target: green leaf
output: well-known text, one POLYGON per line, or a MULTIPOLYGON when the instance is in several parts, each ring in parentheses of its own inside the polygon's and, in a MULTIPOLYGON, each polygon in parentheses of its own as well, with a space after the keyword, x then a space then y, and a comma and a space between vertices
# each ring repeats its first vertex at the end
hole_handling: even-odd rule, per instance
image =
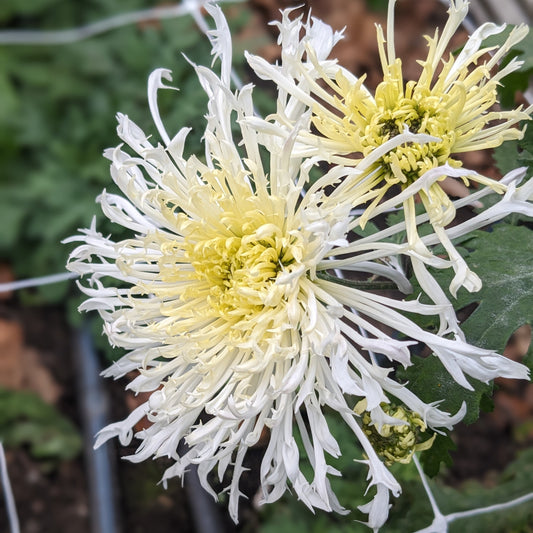
MULTIPOLYGON (((533 252, 533 232, 525 226, 513 226, 506 224, 496 225, 492 232, 480 232, 468 244, 473 250, 467 259, 470 268, 479 275, 483 283, 482 289, 476 293, 470 293, 463 289, 459 291, 454 307, 461 309, 473 304, 478 305, 471 315, 463 322, 462 327, 469 342, 481 347, 493 349, 502 352, 514 331, 519 327, 533 322, 533 252)), ((447 272, 434 272, 435 279, 443 286, 448 286, 451 275, 447 272)))
POLYGON ((498 147, 494 151, 494 159, 502 175, 521 166, 531 167, 533 164, 533 127, 526 124, 524 136, 521 140, 508 141, 498 147))
MULTIPOLYGON (((493 387, 469 377, 469 381, 475 390, 469 391, 455 381, 436 356, 423 357, 413 356, 412 360, 413 364, 405 369, 398 367, 396 375, 400 382, 409 382, 409 389, 427 403, 441 401, 438 408, 452 414, 457 412, 465 401, 467 408, 467 413, 463 420, 467 424, 471 424, 479 418, 480 404, 484 395, 489 395, 493 387)), ((433 448, 427 451, 432 452, 433 448)))
POLYGON ((453 459, 449 452, 455 450, 456 446, 455 444, 448 434, 444 435, 438 434, 430 449, 421 453, 420 459, 426 474, 431 477, 435 477, 439 472, 442 463, 449 467, 453 466, 453 459))
MULTIPOLYGON (((476 232, 472 238, 463 244, 470 250, 467 259, 469 265, 480 277, 484 285, 478 293, 470 293, 463 289, 459 291, 454 306, 457 311, 472 306, 477 306, 461 325, 469 342, 481 347, 493 349, 502 353, 509 339, 516 329, 526 323, 531 324, 533 317, 533 271, 530 266, 533 262, 533 233, 526 226, 512 226, 508 224, 495 225, 492 232, 476 232)), ((415 357, 410 368, 396 370, 399 381, 409 381, 410 389, 424 401, 429 402, 444 398, 439 408, 454 414, 464 400, 468 406, 464 422, 469 424, 478 419, 480 410, 492 410, 491 386, 469 378, 475 391, 467 391, 454 381, 437 358, 431 356, 423 359, 415 357)), ((449 464, 450 439, 438 438, 432 448, 422 454, 424 466, 429 475, 435 475, 441 462, 449 464)), ((448 271, 439 270, 431 272, 442 287, 448 287, 453 274, 448 271)), ((531 347, 529 361, 533 360, 531 347)))

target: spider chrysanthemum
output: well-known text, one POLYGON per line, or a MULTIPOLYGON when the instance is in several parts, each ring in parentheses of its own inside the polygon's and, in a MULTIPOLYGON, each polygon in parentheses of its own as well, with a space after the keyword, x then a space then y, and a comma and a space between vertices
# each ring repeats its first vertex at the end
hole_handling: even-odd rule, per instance
MULTIPOLYGON (((457 254, 443 230, 455 217, 455 206, 441 185, 446 176, 460 178, 468 185, 471 180, 501 193, 506 190, 505 185, 473 171, 454 173, 462 164, 458 157, 461 153, 497 147, 507 140, 522 138, 523 132, 515 126, 522 120, 529 120, 533 107, 504 111, 496 109, 498 86, 503 78, 518 68, 522 62, 513 59, 497 72, 495 67, 512 46, 524 38, 528 30, 526 24, 514 28, 501 46, 485 47, 482 42, 488 37, 502 32, 506 25, 484 24, 471 35, 458 55, 445 55, 451 39, 467 14, 468 2, 462 0, 450 1, 449 16, 442 32, 426 38, 428 45, 427 58, 420 61, 422 70, 418 80, 405 80, 400 59, 396 56, 394 42, 394 0, 389 1, 386 40, 381 26, 377 25, 377 38, 383 78, 373 94, 364 86, 365 76, 358 78, 326 56, 341 36, 319 20, 313 19, 304 24, 299 19, 291 20, 290 11, 285 11, 279 24, 282 49, 281 65, 270 65, 259 57, 249 56, 249 62, 259 76, 274 80, 283 90, 274 119, 278 135, 286 134, 307 108, 309 119, 308 130, 300 135, 296 155, 318 157, 327 161, 350 166, 359 165, 359 176, 337 187, 335 194, 350 199, 355 207, 364 205, 364 212, 358 221, 361 226, 388 207, 401 206, 405 214, 407 237, 414 250, 429 257, 420 239, 415 218, 415 197, 419 197, 434 229, 454 262, 457 254), (385 145, 390 148, 366 165, 359 164, 385 145), (437 168, 442 171, 428 181, 427 173, 437 168)), ((478 291, 481 282, 473 273, 463 280, 466 289, 478 291)))
MULTIPOLYGON (((286 140, 272 139, 272 151, 260 145, 253 124, 252 87, 230 90, 231 38, 220 8, 208 7, 218 26, 211 36, 214 54, 221 59, 221 76, 204 67, 194 67, 209 100, 205 134, 205 157, 183 156, 189 127, 170 138, 158 113, 157 94, 171 74, 160 68, 149 77, 148 100, 161 142, 155 143, 124 115, 118 115, 118 133, 124 144, 105 153, 111 161, 111 176, 123 194, 102 193, 99 200, 107 218, 131 231, 131 237, 117 241, 96 231, 95 225, 68 240, 80 243, 70 256, 68 268, 88 278, 79 285, 89 297, 81 309, 99 311, 110 343, 125 348, 127 353, 104 373, 117 378, 135 371, 137 375, 127 388, 151 395, 122 422, 110 424, 99 433, 97 445, 115 436, 125 445, 134 437, 141 441, 132 461, 164 456, 175 461, 164 473, 163 480, 182 475, 195 463, 203 486, 214 494, 208 476, 214 469, 221 481, 229 479, 229 510, 235 521, 238 516, 239 484, 247 451, 263 437, 267 442, 259 473, 263 503, 275 501, 290 487, 308 507, 344 512, 332 490, 328 476, 341 474, 329 465, 328 458, 340 455, 342 448, 331 433, 324 412, 328 408, 343 419, 361 445, 363 462, 368 465, 371 502, 361 507, 373 529, 382 526, 388 514, 390 492, 397 496, 401 488, 384 464, 396 460, 407 461, 415 450, 430 444, 430 433, 439 428, 450 428, 465 414, 465 405, 455 415, 438 410, 438 401, 426 403, 392 377, 395 367, 411 365, 410 344, 425 343, 457 382, 469 389, 468 375, 486 381, 498 376, 527 377, 526 368, 489 350, 468 345, 451 315, 442 318, 454 336, 444 337, 424 331, 404 314, 442 315, 444 307, 385 297, 349 284, 333 268, 335 259, 348 245, 351 203, 331 193, 331 188, 351 175, 353 169, 333 168, 312 183, 308 176, 316 161, 292 157, 299 127, 286 140), (135 425, 147 416, 146 428, 134 434, 135 425), (420 444, 417 426, 429 432, 420 444), (314 470, 311 478, 304 476, 304 464, 314 470), (375 434, 385 436, 374 450, 375 434), (296 443, 300 437, 307 458, 296 443), (401 432, 392 426, 408 426, 401 432)), ((364 279, 375 276, 392 282, 406 293, 410 286, 394 256, 375 261, 356 257, 340 266, 347 276, 357 270, 364 279)))

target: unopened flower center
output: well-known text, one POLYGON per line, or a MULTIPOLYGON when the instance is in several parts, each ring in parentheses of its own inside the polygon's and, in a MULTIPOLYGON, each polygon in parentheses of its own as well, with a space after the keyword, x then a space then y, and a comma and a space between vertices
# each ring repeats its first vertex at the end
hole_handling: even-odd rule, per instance
POLYGON ((386 414, 404 422, 404 424, 398 425, 385 424, 379 429, 373 424, 369 413, 365 410, 367 401, 363 400, 354 410, 363 416, 361 420, 364 431, 376 452, 384 458, 385 463, 389 466, 396 462, 409 463, 415 451, 422 451, 430 448, 435 438, 435 434, 427 439, 423 439, 422 435, 427 429, 426 425, 422 419, 417 413, 411 412, 401 406, 396 407, 382 402, 381 407, 386 414))

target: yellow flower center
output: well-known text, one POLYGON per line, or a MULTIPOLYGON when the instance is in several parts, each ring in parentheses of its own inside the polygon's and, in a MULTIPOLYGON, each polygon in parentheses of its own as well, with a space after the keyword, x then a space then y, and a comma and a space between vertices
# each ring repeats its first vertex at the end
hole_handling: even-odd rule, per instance
POLYGON ((158 263, 162 281, 179 284, 180 301, 185 304, 189 301, 188 310, 195 315, 224 318, 233 323, 245 317, 254 316, 265 308, 272 308, 284 304, 297 288, 294 278, 287 282, 287 275, 296 272, 296 278, 305 271, 301 262, 304 248, 300 232, 286 230, 285 205, 283 199, 271 197, 260 207, 260 201, 256 196, 236 200, 230 196, 213 198, 209 211, 205 211, 201 219, 194 219, 182 213, 178 215, 179 233, 183 236, 181 240, 162 242, 161 249, 163 254, 158 263))
POLYGON ((209 287, 208 301, 213 309, 221 316, 247 315, 259 311, 266 305, 273 306, 279 303, 282 294, 273 287, 280 272, 289 267, 294 261, 290 240, 282 235, 282 230, 273 224, 267 224, 258 227, 246 222, 237 232, 198 240, 194 232, 186 239, 185 254, 195 271, 197 280, 206 282, 209 287))
MULTIPOLYGON (((446 163, 461 164, 450 159, 455 139, 455 123, 453 109, 449 107, 450 94, 432 94, 427 88, 421 87, 412 81, 407 84, 404 95, 398 89, 397 81, 388 80, 381 83, 376 90, 376 106, 365 127, 360 142, 363 155, 367 155, 387 141, 408 129, 412 133, 422 133, 437 137, 441 141, 422 144, 414 143, 405 143, 390 151, 379 162, 385 168, 384 177, 389 184, 399 183, 405 188, 428 170, 446 163)), ((360 109, 360 103, 357 92, 349 92, 346 97, 345 102, 348 109, 360 109)))

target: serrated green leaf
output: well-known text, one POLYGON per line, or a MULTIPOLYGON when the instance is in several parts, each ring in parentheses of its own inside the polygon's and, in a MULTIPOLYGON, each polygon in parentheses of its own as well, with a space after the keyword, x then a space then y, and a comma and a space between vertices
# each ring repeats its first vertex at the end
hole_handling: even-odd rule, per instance
POLYGON ((397 369, 397 377, 400 382, 409 382, 409 389, 427 403, 441 401, 438 408, 452 414, 457 412, 465 401, 467 408, 467 413, 463 420, 466 424, 471 424, 479 418, 480 404, 484 395, 490 394, 492 390, 492 385, 482 383, 472 378, 468 379, 475 390, 469 391, 455 381, 436 356, 423 357, 413 356, 412 360, 413 364, 405 369, 401 368, 397 369))
MULTIPOLYGON (((481 347, 493 349, 502 352, 514 331, 519 327, 533 322, 533 253, 533 232, 525 226, 496 225, 492 232, 479 232, 476 237, 469 242, 469 247, 473 249, 468 258, 469 267, 479 275, 483 283, 482 289, 476 293, 470 293, 463 289, 459 290, 454 307, 458 310, 477 303, 477 308, 461 325, 469 342, 481 347)), ((449 285, 450 273, 441 271, 433 274, 442 287, 449 285)))

